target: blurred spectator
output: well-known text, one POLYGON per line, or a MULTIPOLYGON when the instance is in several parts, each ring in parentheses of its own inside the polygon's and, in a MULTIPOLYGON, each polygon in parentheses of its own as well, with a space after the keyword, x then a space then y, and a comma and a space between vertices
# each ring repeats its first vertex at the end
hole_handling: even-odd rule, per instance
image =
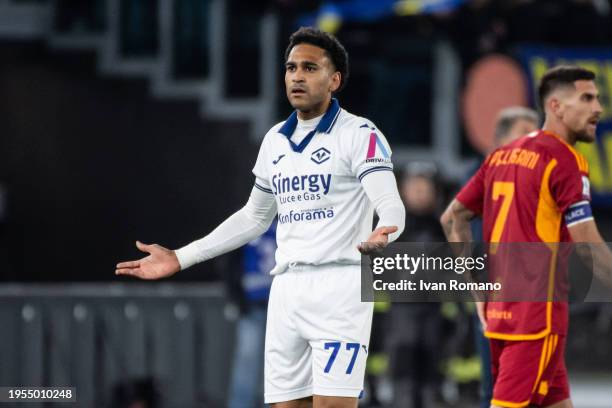
POLYGON ((424 242, 443 242, 444 237, 443 232, 439 226, 438 217, 441 201, 437 176, 437 169, 434 163, 426 162, 414 162, 407 166, 400 185, 400 192, 406 208, 408 217, 406 221, 410 228, 401 235, 401 241, 424 242))
POLYGON ((243 249, 243 255, 241 267, 228 274, 232 277, 229 288, 230 300, 238 314, 235 351, 229 390, 229 408, 254 408, 262 405, 263 395, 263 382, 264 348, 267 306, 272 279, 270 272, 275 265, 276 235, 276 222, 274 222, 266 233, 247 244, 243 249))
POLYGON ((509 107, 501 111, 498 116, 496 121, 495 136, 495 148, 499 147, 511 142, 522 136, 532 132, 538 129, 540 122, 537 112, 531 109, 523 107, 509 107))
MULTIPOLYGON (((389 339, 390 369, 393 385, 393 407, 424 408, 439 406, 436 403, 437 386, 440 382, 438 368, 442 322, 439 303, 392 303, 389 319, 390 323, 389 339)), ((440 194, 436 180, 436 166, 432 163, 414 163, 407 168, 400 182, 400 192, 407 211, 405 230, 397 242, 442 242, 445 238, 439 223, 440 194)))

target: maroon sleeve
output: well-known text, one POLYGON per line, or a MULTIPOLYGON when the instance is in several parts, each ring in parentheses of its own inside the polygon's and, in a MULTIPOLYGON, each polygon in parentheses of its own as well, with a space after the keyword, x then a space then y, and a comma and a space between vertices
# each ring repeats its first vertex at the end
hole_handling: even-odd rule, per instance
POLYGON ((558 162, 551 174, 549 185, 554 199, 560 212, 565 213, 570 206, 582 201, 590 201, 590 185, 587 172, 580 169, 576 160, 571 154, 566 156, 557 157, 558 162))
POLYGON ((485 171, 488 161, 488 157, 475 174, 459 192, 456 197, 458 201, 471 211, 477 214, 481 215, 483 211, 483 207, 485 190, 485 171))

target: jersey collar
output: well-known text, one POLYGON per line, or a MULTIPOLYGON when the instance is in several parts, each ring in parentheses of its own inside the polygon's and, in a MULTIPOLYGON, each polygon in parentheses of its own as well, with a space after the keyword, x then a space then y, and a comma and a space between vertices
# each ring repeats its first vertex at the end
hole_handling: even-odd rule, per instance
POLYGON ((549 131, 543 130, 542 129, 542 134, 547 135, 553 137, 559 141, 561 143, 569 148, 570 150, 575 151, 575 150, 574 146, 573 146, 567 142, 560 136, 555 133, 549 131))
POLYGON ((340 106, 336 98, 332 98, 330 106, 314 130, 309 133, 298 146, 290 140, 298 124, 297 111, 294 111, 288 118, 281 127, 278 132, 286 136, 293 151, 300 153, 304 150, 316 133, 330 133, 338 117, 341 110, 340 106))

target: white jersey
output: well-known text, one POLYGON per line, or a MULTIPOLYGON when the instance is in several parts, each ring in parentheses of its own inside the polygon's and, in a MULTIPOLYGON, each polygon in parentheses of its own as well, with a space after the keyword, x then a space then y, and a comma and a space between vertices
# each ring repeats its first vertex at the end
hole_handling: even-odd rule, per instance
POLYGON ((314 130, 296 144, 292 137, 298 123, 296 111, 287 120, 272 127, 263 140, 253 172, 256 177, 256 187, 275 196, 278 212, 276 266, 271 273, 276 274, 283 272, 290 265, 317 265, 334 263, 347 264, 360 264, 360 255, 356 248, 359 243, 366 241, 372 230, 373 215, 374 209, 360 183, 361 179, 372 172, 381 171, 392 171, 391 150, 383 134, 368 120, 341 109, 336 99, 332 99, 331 105, 314 130))

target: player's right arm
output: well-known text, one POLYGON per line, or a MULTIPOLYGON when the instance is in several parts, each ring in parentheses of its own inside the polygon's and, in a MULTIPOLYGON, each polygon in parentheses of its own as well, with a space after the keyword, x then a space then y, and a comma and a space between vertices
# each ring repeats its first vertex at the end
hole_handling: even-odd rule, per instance
POLYGON ((262 142, 253 171, 255 182, 249 198, 245 206, 224 221, 208 235, 177 250, 171 250, 155 244, 147 245, 137 242, 138 249, 150 255, 141 259, 117 264, 116 275, 129 275, 144 279, 158 279, 170 276, 193 265, 223 254, 240 247, 267 231, 277 213, 277 209, 275 197, 269 183, 269 171, 268 167, 272 159, 270 155, 270 136, 276 133, 281 124, 277 124, 267 133, 262 142))
POLYGON ((485 174, 487 163, 489 158, 488 157, 478 170, 463 187, 441 216, 440 221, 448 242, 459 242, 470 243, 472 240, 471 228, 469 222, 475 217, 482 214, 484 205, 485 187, 485 174))
POLYGON ((485 174, 488 158, 460 191, 441 216, 440 221, 448 242, 470 243, 472 239, 470 224, 470 220, 483 212, 485 189, 485 174))
POLYGON ((465 206, 455 198, 441 216, 440 221, 448 242, 464 242, 468 243, 472 241, 472 236, 471 232, 470 221, 474 218, 476 214, 465 206))
MULTIPOLYGON (((449 205, 442 215, 440 219, 441 224, 448 242, 463 243, 472 243, 472 236, 470 222, 473 218, 482 213, 485 192, 484 183, 484 175, 487 159, 476 173, 461 190, 449 205)), ((482 331, 486 330, 487 325, 486 320, 484 302, 479 301, 475 302, 478 316, 482 326, 482 331)), ((459 251, 469 249, 469 245, 462 248, 458 248, 459 251)), ((474 299, 479 299, 476 295, 474 299)))
POLYGON ((273 194, 262 189, 257 180, 246 205, 227 219, 208 235, 181 248, 174 251, 155 244, 147 245, 137 242, 138 249, 150 255, 138 260, 117 263, 116 275, 129 275, 144 279, 158 279, 170 276, 197 263, 210 259, 242 246, 265 232, 271 224, 277 211, 276 202, 273 194))
MULTIPOLYGON (((455 198, 449 205, 440 218, 440 222, 442 226, 448 242, 453 243, 470 243, 472 240, 472 236, 470 222, 477 214, 469 209, 457 199, 455 198)), ((478 316, 482 326, 483 331, 486 330, 487 325, 486 323, 484 302, 475 301, 478 316)), ((460 255, 461 251, 469 248, 469 245, 458 249, 457 255, 460 255)), ((466 279, 470 279, 470 275, 465 275, 466 279)), ((479 299, 476 295, 474 299, 479 299)))

